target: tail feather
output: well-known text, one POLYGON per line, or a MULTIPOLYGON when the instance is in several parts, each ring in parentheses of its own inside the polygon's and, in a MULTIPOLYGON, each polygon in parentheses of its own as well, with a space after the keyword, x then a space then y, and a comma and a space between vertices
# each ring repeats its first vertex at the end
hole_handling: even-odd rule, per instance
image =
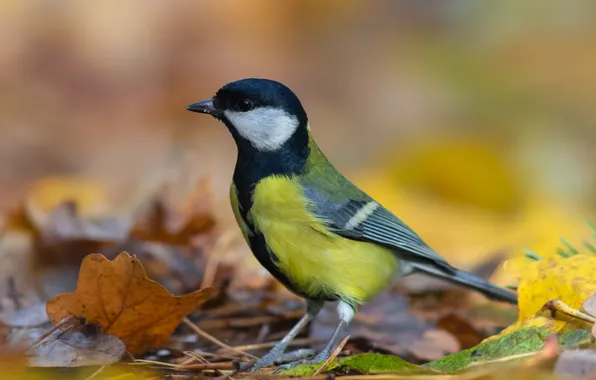
POLYGON ((431 275, 438 278, 476 290, 491 300, 500 301, 514 304, 518 304, 518 298, 516 294, 508 290, 493 284, 475 275, 461 270, 455 269, 451 272, 447 272, 444 268, 440 268, 426 263, 414 263, 413 266, 417 271, 431 275))

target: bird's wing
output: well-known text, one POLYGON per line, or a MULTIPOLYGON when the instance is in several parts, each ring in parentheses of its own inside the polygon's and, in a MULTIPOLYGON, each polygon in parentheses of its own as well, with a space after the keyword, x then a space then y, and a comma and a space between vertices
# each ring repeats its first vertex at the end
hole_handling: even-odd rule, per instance
POLYGON ((348 198, 341 201, 336 200, 313 187, 304 186, 304 194, 309 199, 312 210, 319 218, 325 222, 330 230, 337 234, 347 238, 379 244, 395 250, 398 255, 406 259, 437 265, 442 268, 451 271, 455 269, 431 248, 411 229, 395 215, 368 196, 358 200, 348 198))

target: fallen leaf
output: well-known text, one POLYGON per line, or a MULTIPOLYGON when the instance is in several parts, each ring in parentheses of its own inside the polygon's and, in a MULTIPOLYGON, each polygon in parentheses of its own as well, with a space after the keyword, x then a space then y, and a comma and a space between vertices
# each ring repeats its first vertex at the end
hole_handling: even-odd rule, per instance
MULTIPOLYGON (((478 140, 431 140, 399 152, 396 160, 387 160, 386 156, 377 171, 366 170, 353 175, 355 183, 412 227, 426 242, 456 267, 468 270, 499 255, 515 256, 525 248, 540 252, 556 251, 560 243, 558 236, 564 235, 572 239, 581 239, 584 216, 530 185, 510 164, 510 155, 499 146, 478 140), (492 176, 487 174, 497 174, 486 181, 481 179, 492 176)), ((506 285, 515 279, 500 267, 490 279, 497 284, 506 285)), ((389 152, 389 157, 396 157, 395 152, 389 152)))
POLYGON ((108 257, 115 257, 122 251, 135 252, 136 257, 141 261, 146 272, 149 277, 158 282, 172 293, 179 294, 190 292, 200 287, 204 274, 207 256, 205 250, 199 249, 184 245, 174 245, 165 243, 140 241, 135 239, 114 247, 104 248, 103 253, 108 257))
POLYGON ((105 211, 108 203, 105 191, 101 184, 89 179, 72 177, 47 177, 39 180, 32 186, 28 195, 28 203, 35 205, 35 208, 42 212, 49 213, 59 205, 65 202, 72 202, 78 204, 79 212, 83 215, 87 215, 96 214, 105 211))
POLYGON ((583 329, 576 330, 570 331, 563 334, 559 334, 559 342, 563 347, 568 348, 574 348, 592 345, 595 341, 591 335, 589 330, 583 329))
POLYGON ((49 213, 39 209, 31 202, 27 207, 27 216, 32 226, 36 243, 36 264, 40 267, 78 266, 86 253, 102 250, 116 243, 124 241, 128 238, 130 230, 130 221, 125 217, 101 215, 95 216, 84 216, 80 214, 78 204, 73 201, 66 201, 55 206, 49 213))
MULTIPOLYGON (((518 321, 522 326, 526 320, 531 320, 543 307, 549 300, 559 299, 572 308, 579 309, 587 299, 596 292, 596 255, 578 254, 570 257, 563 257, 559 256, 547 258, 527 263, 525 270, 520 273, 520 283, 518 287, 519 307, 518 321)), ((553 319, 552 330, 558 331, 566 327, 569 321, 558 317, 553 319)))
POLYGON ((362 354, 359 355, 337 359, 333 365, 329 367, 329 370, 334 370, 340 372, 344 372, 345 370, 354 371, 363 374, 398 373, 405 375, 435 374, 437 372, 409 363, 402 359, 396 356, 379 354, 362 354))
POLYGON ((156 241, 177 244, 189 244, 196 235, 203 233, 215 225, 215 220, 211 209, 212 204, 209 181, 200 180, 196 185, 190 195, 180 204, 173 201, 181 198, 173 195, 175 188, 166 186, 147 203, 143 212, 137 217, 132 230, 132 236, 147 241, 156 241))
MULTIPOLYGON (((346 373, 371 374, 391 373, 395 374, 412 376, 421 375, 437 374, 437 372, 431 369, 427 369, 417 365, 412 364, 396 356, 391 355, 368 353, 335 359, 329 366, 325 372, 346 373)), ((317 363, 315 364, 305 364, 296 366, 280 373, 283 375, 291 376, 312 375, 321 367, 323 363, 317 363)))
POLYGON ((92 325, 87 325, 82 328, 75 330, 62 331, 58 329, 51 334, 41 342, 28 351, 27 355, 29 358, 30 366, 35 367, 71 367, 92 366, 109 365, 118 362, 122 357, 126 351, 126 347, 122 341, 115 336, 102 333, 94 329, 92 325))
POLYGON ((512 170, 503 151, 489 141, 456 139, 451 141, 443 140, 427 141, 423 144, 412 144, 406 149, 399 151, 399 159, 392 160, 391 178, 410 188, 425 189, 444 199, 489 210, 506 213, 519 206, 527 194, 522 185, 518 173, 512 170))
POLYGON ((147 278, 143 267, 137 259, 124 251, 111 262, 99 253, 86 256, 81 266, 76 292, 59 295, 51 299, 47 305, 47 313, 54 324, 71 315, 84 319, 86 323, 97 324, 105 334, 115 335, 121 339, 132 354, 143 353, 146 349, 164 344, 183 318, 205 301, 212 292, 210 288, 199 290, 183 296, 173 296, 159 284, 147 278))
MULTIPOLYGON (((527 365, 534 365, 538 362, 552 359, 556 354, 551 343, 558 347, 556 340, 549 340, 551 332, 543 328, 531 328, 522 330, 495 340, 484 342, 472 348, 461 351, 430 363, 418 366, 392 355, 370 353, 335 359, 326 371, 342 374, 355 372, 361 374, 368 374, 389 373, 401 376, 409 376, 413 379, 420 376, 426 379, 430 374, 439 379, 441 374, 469 374, 463 378, 470 379, 477 378, 472 375, 478 371, 490 376, 500 374, 504 368, 515 368, 514 371, 520 372, 518 361, 528 358, 527 365), (507 367, 510 363, 516 367, 507 367)), ((583 333, 574 332, 561 335, 559 339, 562 347, 571 347, 582 341, 590 333, 584 329, 583 333)), ((284 371, 280 374, 287 375, 311 375, 320 367, 321 363, 300 365, 284 371)), ((487 379, 479 374, 479 378, 487 379)))
POLYGON ((70 240, 113 241, 120 241, 126 238, 130 229, 130 222, 124 218, 112 217, 98 217, 94 218, 81 216, 78 204, 73 201, 66 201, 59 204, 47 214, 44 213, 32 206, 28 207, 28 211, 32 221, 43 238, 51 241, 70 240))
MULTIPOLYGON (((444 372, 453 372, 461 370, 477 362, 482 362, 501 361, 509 358, 513 359, 542 350, 548 337, 552 335, 551 330, 541 327, 532 327, 519 330, 507 335, 499 336, 495 339, 487 340, 476 346, 459 352, 433 362, 426 364, 425 367, 429 367, 444 372)), ((559 342, 564 348, 573 347, 589 341, 589 332, 586 330, 576 330, 571 332, 559 335, 559 342)))

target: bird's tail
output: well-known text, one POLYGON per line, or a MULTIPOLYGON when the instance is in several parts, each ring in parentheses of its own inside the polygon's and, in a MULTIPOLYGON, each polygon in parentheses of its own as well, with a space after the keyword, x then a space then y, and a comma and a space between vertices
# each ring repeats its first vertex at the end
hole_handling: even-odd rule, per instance
POLYGON ((448 271, 445 269, 425 263, 414 263, 413 266, 418 271, 460 285, 471 288, 481 293, 490 299, 514 304, 518 304, 518 298, 516 294, 508 290, 495 285, 477 276, 467 272, 453 268, 453 271, 448 271))

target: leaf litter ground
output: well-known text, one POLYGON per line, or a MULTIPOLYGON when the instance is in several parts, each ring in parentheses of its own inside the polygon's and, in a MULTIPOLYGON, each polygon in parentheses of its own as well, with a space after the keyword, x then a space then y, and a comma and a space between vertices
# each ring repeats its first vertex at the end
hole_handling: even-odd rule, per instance
MULTIPOLYGON (((190 379, 204 377, 266 378, 272 375, 270 370, 255 373, 234 373, 239 362, 253 360, 264 353, 291 328, 303 312, 302 302, 279 286, 250 259, 250 254, 237 237, 215 222, 207 183, 201 181, 181 203, 172 202, 165 187, 126 212, 98 215, 86 211, 84 196, 75 192, 70 199, 43 200, 44 188, 7 218, 0 242, 0 257, 12 271, 0 273, 2 340, 2 378, 97 378, 163 378, 190 379)), ((571 253, 509 265, 520 272, 520 312, 516 323, 516 310, 511 307, 485 302, 458 288, 424 278, 412 278, 387 291, 362 308, 348 332, 349 338, 330 361, 318 366, 299 366, 279 375, 324 378, 330 374, 348 379, 359 376, 391 378, 481 378, 485 379, 551 377, 557 373, 571 375, 594 368, 593 340, 591 319, 596 311, 593 299, 595 258, 591 252, 571 253)), ((290 348, 300 355, 321 347, 330 334, 335 320, 330 304, 290 348)), ((86 184, 81 192, 93 192, 86 184)))

